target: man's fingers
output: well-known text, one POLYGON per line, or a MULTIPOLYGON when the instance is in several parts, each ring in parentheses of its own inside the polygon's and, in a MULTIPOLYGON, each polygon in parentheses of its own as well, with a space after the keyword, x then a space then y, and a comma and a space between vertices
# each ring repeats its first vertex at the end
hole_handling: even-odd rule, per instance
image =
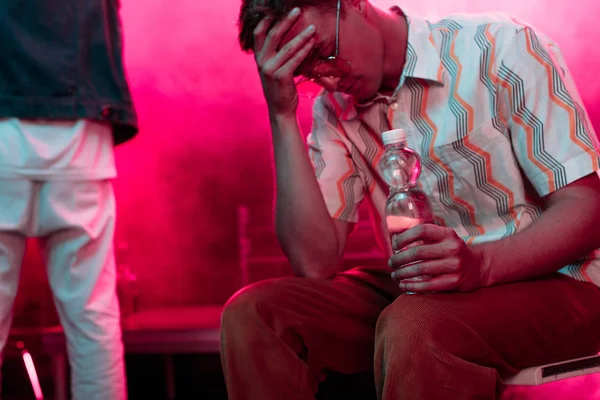
POLYGON ((421 224, 407 230, 399 234, 393 235, 392 240, 392 247, 394 251, 400 250, 411 244, 419 241, 432 242, 439 242, 449 237, 448 228, 443 227, 431 224, 421 224))
POLYGON ((260 51, 264 55, 269 58, 274 55, 275 55, 282 39, 285 34, 297 19, 300 15, 300 9, 296 7, 285 17, 274 25, 267 34, 260 51))
POLYGON ((445 244, 436 243, 434 244, 419 244, 403 250, 392 255, 389 261, 389 266, 392 268, 397 268, 410 263, 421 261, 432 260, 445 258, 448 255, 445 244))
POLYGON ((452 273, 456 272, 455 264, 446 260, 441 259, 439 260, 435 260, 416 262, 407 265, 396 269, 391 274, 391 279, 401 281, 403 280, 421 276, 435 276, 443 274, 452 273))
POLYGON ((293 77, 294 72, 310 52, 314 44, 314 39, 311 38, 305 43, 303 47, 299 50, 289 59, 287 63, 279 68, 275 68, 276 64, 268 63, 263 70, 263 75, 268 78, 278 81, 283 81, 287 79, 293 80, 294 76, 293 77))
POLYGON ((406 281, 400 282, 399 288, 405 292, 422 293, 449 292, 457 289, 459 280, 458 275, 450 274, 444 274, 436 277, 432 277, 422 281, 412 281, 414 282, 406 281))
POLYGON ((254 55, 260 54, 260 53, 264 45, 268 30, 268 28, 272 20, 273 19, 267 16, 262 18, 255 28, 253 32, 254 40, 254 55))
POLYGON ((315 41, 314 36, 315 30, 314 26, 310 26, 281 49, 273 59, 269 61, 269 68, 273 68, 273 70, 285 75, 293 75, 293 73, 307 57, 314 45, 315 41))

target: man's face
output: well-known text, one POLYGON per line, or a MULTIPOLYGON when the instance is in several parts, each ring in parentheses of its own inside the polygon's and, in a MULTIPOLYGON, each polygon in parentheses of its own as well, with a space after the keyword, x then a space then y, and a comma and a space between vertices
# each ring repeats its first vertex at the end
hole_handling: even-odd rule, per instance
MULTIPOLYGON (((352 95, 359 100, 367 99, 373 96, 381 86, 382 80, 383 58, 383 48, 382 39, 379 31, 367 18, 361 10, 349 2, 343 2, 344 12, 340 20, 339 37, 339 57, 349 62, 351 69, 349 74, 341 79, 337 78, 331 79, 323 78, 316 81, 329 91, 339 91, 352 95)), ((313 50, 298 69, 297 73, 309 77, 315 65, 320 61, 335 55, 336 35, 336 12, 323 12, 312 7, 304 10, 296 22, 284 36, 280 47, 286 44, 311 24, 316 26, 315 43, 313 50)))

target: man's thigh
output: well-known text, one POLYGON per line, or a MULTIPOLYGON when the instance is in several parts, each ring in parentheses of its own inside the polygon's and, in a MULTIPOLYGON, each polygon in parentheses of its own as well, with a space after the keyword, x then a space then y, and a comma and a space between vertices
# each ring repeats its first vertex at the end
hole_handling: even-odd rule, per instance
POLYGON ((292 277, 260 282, 245 288, 232 297, 225 307, 222 323, 225 338, 235 335, 251 335, 255 330, 257 320, 285 341, 292 350, 303 358, 310 368, 318 371, 326 370, 344 373, 353 373, 371 369, 372 365, 375 328, 380 312, 396 298, 399 292, 394 282, 387 276, 378 276, 354 270, 347 273, 342 273, 330 280, 292 277))
POLYGON ((496 368, 503 377, 524 368, 593 354, 600 350, 600 288, 590 283, 580 282, 558 273, 543 279, 507 284, 481 289, 471 293, 458 293, 400 296, 384 313, 388 319, 392 318, 397 325, 412 324, 413 330, 424 329, 423 336, 439 341, 458 356, 474 363, 496 368))

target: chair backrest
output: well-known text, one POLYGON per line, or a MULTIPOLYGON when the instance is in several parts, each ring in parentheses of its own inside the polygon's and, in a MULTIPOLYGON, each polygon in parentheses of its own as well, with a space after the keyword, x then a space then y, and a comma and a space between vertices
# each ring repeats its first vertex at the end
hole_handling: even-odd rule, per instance
MULTIPOLYGON (((291 275, 291 270, 288 261, 279 245, 274 226, 273 215, 273 208, 269 205, 238 205, 237 210, 237 234, 239 257, 239 268, 242 287, 264 279, 291 275)), ((361 265, 369 265, 387 263, 387 259, 378 247, 375 239, 369 211, 366 205, 360 208, 359 219, 353 232, 348 239, 344 259, 346 269, 361 265)))

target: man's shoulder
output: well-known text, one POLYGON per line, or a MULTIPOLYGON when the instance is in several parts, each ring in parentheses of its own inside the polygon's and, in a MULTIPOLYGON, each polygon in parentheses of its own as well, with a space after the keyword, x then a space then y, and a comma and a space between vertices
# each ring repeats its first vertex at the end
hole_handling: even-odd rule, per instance
POLYGON ((501 12, 475 13, 457 13, 446 16, 436 21, 430 23, 431 31, 451 31, 465 33, 469 33, 484 32, 494 38, 499 37, 509 37, 515 35, 526 27, 538 31, 532 24, 520 18, 513 15, 501 12))
POLYGON ((494 43, 496 51, 503 52, 505 48, 519 38, 523 32, 531 32, 540 39, 546 42, 553 42, 553 40, 540 31, 532 24, 518 17, 508 14, 499 12, 477 14, 461 13, 449 15, 434 22, 429 22, 431 32, 438 37, 446 32, 452 32, 457 38, 481 40, 494 43))

